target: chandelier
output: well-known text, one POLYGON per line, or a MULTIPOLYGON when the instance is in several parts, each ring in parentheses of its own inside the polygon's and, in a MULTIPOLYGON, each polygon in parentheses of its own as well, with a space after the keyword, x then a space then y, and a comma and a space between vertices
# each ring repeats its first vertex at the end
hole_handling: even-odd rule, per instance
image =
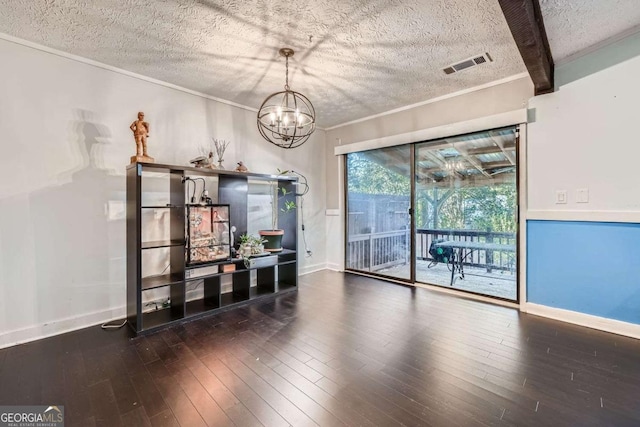
POLYGON ((260 107, 257 116, 257 125, 262 136, 268 141, 279 147, 287 149, 295 148, 306 142, 315 129, 315 109, 307 97, 290 89, 288 78, 288 59, 295 54, 291 48, 283 48, 278 52, 286 59, 286 77, 284 91, 274 93, 267 97, 260 107))

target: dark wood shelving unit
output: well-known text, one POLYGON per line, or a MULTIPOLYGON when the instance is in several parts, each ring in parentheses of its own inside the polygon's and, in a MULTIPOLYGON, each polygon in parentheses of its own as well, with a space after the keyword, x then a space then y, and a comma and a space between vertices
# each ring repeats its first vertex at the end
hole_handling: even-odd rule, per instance
POLYGON ((170 309, 160 309, 152 311, 146 312, 141 314, 142 322, 145 326, 145 330, 150 330, 155 329, 180 320, 184 317, 179 314, 181 313, 176 313, 170 309))
POLYGON ((144 242, 140 245, 142 250, 147 249, 151 249, 168 247, 175 246, 184 246, 185 242, 184 240, 164 240, 160 241, 154 241, 144 242))
POLYGON ((246 173, 159 164, 138 163, 127 166, 127 320, 131 328, 138 334, 161 328, 178 322, 212 314, 254 301, 297 290, 297 215, 280 216, 278 227, 286 231, 282 243, 284 250, 273 254, 268 263, 246 267, 242 259, 194 266, 186 265, 186 188, 184 182, 184 177, 217 177, 217 203, 229 205, 230 223, 236 227, 236 237, 246 233, 248 228, 248 210, 249 180, 277 181, 280 189, 285 189, 288 194, 279 200, 279 205, 295 200, 297 177, 246 173), (143 213, 151 209, 162 210, 169 215, 167 240, 142 241, 143 213), (142 204, 145 173, 161 174, 153 180, 166 180, 168 204, 142 204), (169 264, 166 271, 154 276, 142 277, 144 252, 163 249, 169 253, 169 264), (145 312, 144 301, 145 292, 167 287, 169 294, 169 306, 145 312), (203 297, 187 301, 187 284, 203 281, 203 297), (233 272, 218 272, 217 265, 232 262, 237 266, 233 272), (201 268, 207 268, 207 274, 192 275, 201 268), (225 290, 222 282, 231 281, 231 290, 225 290))
POLYGON ((155 276, 145 277, 141 278, 141 290, 148 290, 169 285, 181 283, 184 281, 184 275, 177 273, 173 273, 171 274, 167 274, 155 276))

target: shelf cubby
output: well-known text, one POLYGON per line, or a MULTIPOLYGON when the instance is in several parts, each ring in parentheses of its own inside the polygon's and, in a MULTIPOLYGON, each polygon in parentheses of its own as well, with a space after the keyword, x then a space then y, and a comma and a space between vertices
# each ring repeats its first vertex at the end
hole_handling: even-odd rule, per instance
POLYGON ((178 284, 183 282, 184 278, 182 274, 178 273, 171 273, 167 274, 145 277, 141 278, 141 290, 148 290, 169 285, 178 284))
POLYGON ((150 330, 167 324, 181 319, 183 318, 182 314, 177 313, 170 308, 161 309, 143 313, 141 314, 142 320, 143 330, 150 330))
POLYGON ((127 321, 136 334, 158 329, 188 319, 215 313, 237 305, 249 303, 257 299, 267 298, 297 289, 297 222, 296 215, 283 215, 279 220, 278 227, 285 230, 284 250, 264 259, 256 258, 247 267, 243 260, 235 259, 188 266, 186 262, 188 258, 187 219, 187 202, 192 194, 186 194, 185 178, 195 176, 204 178, 214 203, 229 206, 229 221, 219 221, 236 228, 235 241, 252 226, 248 216, 249 181, 277 182, 279 188, 289 193, 279 204, 294 200, 296 177, 279 176, 158 164, 136 163, 127 167, 127 321), (145 312, 144 301, 155 300, 161 292, 169 299, 169 306, 145 312), (199 284, 189 291, 190 301, 186 301, 189 285, 202 281, 202 292, 195 290, 199 284), (220 272, 220 264, 235 264, 235 271, 220 272), (223 291, 223 283, 230 279, 231 289, 223 291), (160 273, 142 277, 143 274, 160 273))
POLYGON ((160 240, 158 241, 153 241, 145 242, 141 243, 141 250, 160 248, 176 246, 185 246, 185 240, 160 240))

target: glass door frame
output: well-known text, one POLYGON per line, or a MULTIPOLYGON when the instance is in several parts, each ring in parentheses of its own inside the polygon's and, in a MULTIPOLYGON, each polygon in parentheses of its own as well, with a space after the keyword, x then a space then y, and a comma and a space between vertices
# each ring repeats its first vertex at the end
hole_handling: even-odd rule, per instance
MULTIPOLYGON (((384 279, 405 286, 425 286, 438 289, 438 285, 416 281, 416 268, 417 264, 416 253, 416 234, 417 230, 415 218, 416 174, 415 167, 416 145, 439 140, 443 138, 435 138, 429 140, 412 142, 398 145, 408 145, 410 153, 410 206, 409 210, 410 226, 410 246, 409 250, 410 262, 410 278, 406 279, 374 272, 369 272, 348 268, 348 224, 349 220, 348 209, 348 167, 347 154, 344 155, 343 170, 343 205, 345 210, 344 221, 344 272, 384 279)), ((452 138, 512 127, 515 131, 515 147, 516 169, 515 177, 516 195, 515 217, 516 225, 515 237, 516 251, 516 264, 514 273, 516 285, 516 296, 515 300, 459 289, 440 288, 457 293, 478 296, 494 300, 520 305, 521 301, 521 252, 521 223, 522 219, 521 214, 523 201, 521 191, 521 160, 525 158, 521 154, 521 140, 521 133, 526 130, 526 125, 515 124, 447 136, 452 138)))
MULTIPOLYGON (((355 274, 383 279, 405 286, 409 286, 413 287, 416 283, 415 278, 415 223, 413 215, 414 209, 414 204, 415 180, 413 180, 415 167, 415 143, 410 143, 406 144, 400 144, 397 146, 408 146, 409 150, 410 174, 410 185, 409 200, 410 204, 408 213, 409 217, 409 251, 408 255, 409 259, 409 278, 403 278, 380 273, 360 270, 349 268, 348 257, 349 221, 348 208, 349 210, 348 183, 348 169, 349 165, 347 159, 348 154, 343 155, 344 158, 342 171, 343 175, 343 205, 345 210, 343 227, 344 231, 344 271, 355 274)), ((388 147, 379 147, 382 148, 390 148, 388 147)))

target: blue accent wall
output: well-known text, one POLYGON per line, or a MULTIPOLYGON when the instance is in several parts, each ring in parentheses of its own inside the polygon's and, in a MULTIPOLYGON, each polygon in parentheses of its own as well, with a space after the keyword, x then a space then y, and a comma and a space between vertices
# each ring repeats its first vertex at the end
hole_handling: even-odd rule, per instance
POLYGON ((640 224, 621 223, 585 222, 529 220, 527 224, 527 298, 529 302, 637 324, 640 324, 640 224))

